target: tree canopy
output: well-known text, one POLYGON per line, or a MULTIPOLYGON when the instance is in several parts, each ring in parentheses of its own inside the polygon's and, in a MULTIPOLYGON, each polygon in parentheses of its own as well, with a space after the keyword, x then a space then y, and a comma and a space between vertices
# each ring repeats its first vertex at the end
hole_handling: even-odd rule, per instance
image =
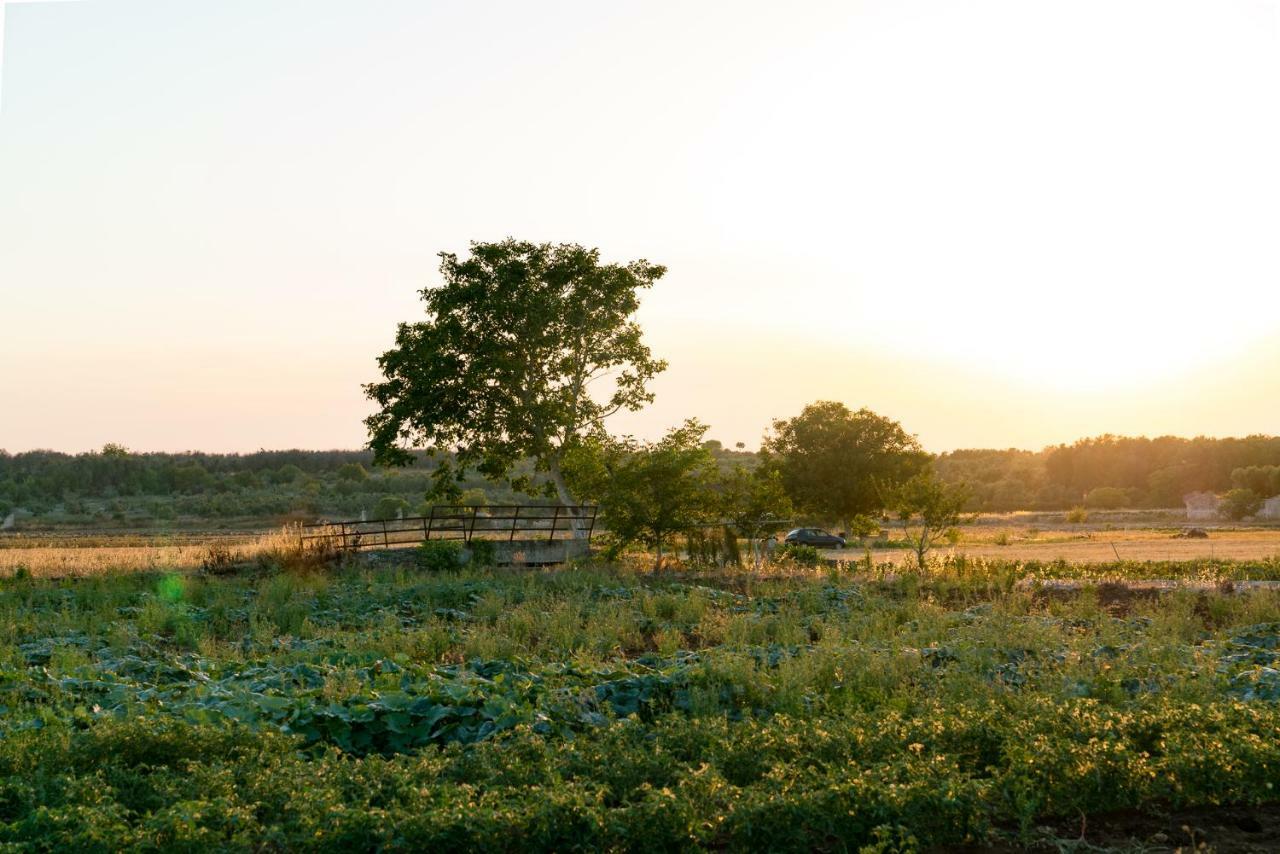
POLYGON ((707 427, 691 418, 656 442, 640 442, 630 437, 616 439, 599 434, 575 448, 568 461, 569 480, 578 492, 600 502, 603 523, 613 538, 615 551, 637 541, 655 550, 657 565, 661 566, 664 546, 674 534, 715 522, 722 503, 718 491, 719 473, 712 451, 702 443, 707 427))
POLYGON ((469 466, 494 479, 505 479, 521 458, 532 458, 564 504, 575 503, 560 471, 565 452, 614 412, 638 409, 653 399, 647 384, 666 364, 653 358, 633 317, 639 306, 639 291, 649 287, 665 273, 665 268, 640 259, 626 264, 601 264, 599 252, 576 244, 538 244, 510 239, 494 243, 472 242, 469 258, 440 252, 442 284, 422 290, 427 319, 398 326, 395 346, 378 359, 384 379, 364 387, 380 409, 365 421, 377 463, 405 464, 413 460, 409 447, 447 453, 436 470, 435 493, 456 495, 456 478, 469 466))
POLYGON ((899 484, 925 468, 930 456, 922 450, 916 438, 905 431, 899 423, 864 408, 853 412, 840 402, 820 401, 809 405, 795 418, 774 421, 772 431, 763 441, 762 450, 765 465, 776 470, 795 506, 803 512, 847 523, 856 516, 875 514, 883 509, 882 488, 899 484))

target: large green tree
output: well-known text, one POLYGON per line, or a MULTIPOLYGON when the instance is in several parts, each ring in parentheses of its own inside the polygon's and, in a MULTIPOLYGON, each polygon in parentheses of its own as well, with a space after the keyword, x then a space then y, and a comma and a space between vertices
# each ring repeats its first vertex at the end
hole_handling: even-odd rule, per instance
POLYGON ((864 408, 853 412, 840 402, 820 401, 807 406, 796 418, 774 421, 772 429, 762 443, 763 464, 777 471, 790 498, 801 512, 845 523, 847 531, 856 516, 877 514, 883 509, 882 490, 898 485, 928 467, 930 457, 921 448, 915 437, 907 433, 899 423, 864 408))
POLYGON ((378 359, 384 379, 364 387, 380 409, 365 421, 377 463, 404 465, 413 461, 411 447, 441 453, 435 479, 436 495, 456 495, 456 479, 471 466, 492 479, 507 479, 518 460, 532 457, 563 505, 576 504, 561 469, 565 453, 616 411, 638 409, 653 399, 647 384, 666 364, 653 358, 633 317, 639 306, 639 293, 665 274, 665 268, 640 259, 626 264, 602 264, 598 251, 575 244, 539 244, 509 239, 494 243, 472 242, 469 258, 441 252, 442 284, 422 290, 427 319, 398 326, 395 346, 378 359))

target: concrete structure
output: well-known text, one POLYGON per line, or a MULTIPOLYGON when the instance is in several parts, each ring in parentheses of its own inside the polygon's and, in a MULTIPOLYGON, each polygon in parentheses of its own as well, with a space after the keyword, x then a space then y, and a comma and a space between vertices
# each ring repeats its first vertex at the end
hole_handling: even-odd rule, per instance
POLYGON ((1280 520, 1280 494, 1265 500, 1262 508, 1257 515, 1258 518, 1263 519, 1280 520))
POLYGON ((1210 521, 1218 519, 1221 500, 1211 492, 1197 492, 1184 495, 1184 503, 1186 507, 1188 521, 1210 521))
MULTIPOLYGON (((517 540, 513 541, 493 540, 487 542, 493 542, 495 563, 499 565, 545 565, 560 564, 589 556, 589 542, 584 539, 572 540, 568 539, 551 541, 550 540, 517 540)), ((464 548, 465 559, 470 560, 470 549, 464 548)))

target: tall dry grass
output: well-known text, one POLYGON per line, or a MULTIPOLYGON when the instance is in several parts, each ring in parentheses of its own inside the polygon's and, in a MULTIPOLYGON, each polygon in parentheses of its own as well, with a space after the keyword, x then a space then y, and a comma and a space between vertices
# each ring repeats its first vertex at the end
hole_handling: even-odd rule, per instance
POLYGON ((83 577, 117 573, 165 571, 196 571, 206 564, 212 547, 225 551, 232 564, 256 561, 261 557, 287 554, 298 550, 298 530, 292 526, 248 538, 211 537, 204 541, 187 541, 172 544, 161 542, 138 545, 137 534, 121 538, 130 545, 108 545, 110 536, 99 536, 92 539, 92 545, 82 545, 73 537, 61 541, 45 540, 30 546, 15 544, 0 549, 0 577, 9 577, 22 572, 33 577, 83 577))

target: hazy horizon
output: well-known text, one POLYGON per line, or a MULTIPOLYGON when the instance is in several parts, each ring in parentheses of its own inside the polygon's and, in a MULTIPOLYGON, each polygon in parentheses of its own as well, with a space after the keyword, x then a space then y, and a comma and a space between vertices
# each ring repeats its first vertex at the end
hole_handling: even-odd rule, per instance
MULTIPOLYGON (((130 454, 168 454, 175 455, 190 454, 235 455, 246 456, 258 453, 332 453, 371 452, 366 446, 338 447, 262 447, 251 449, 217 449, 175 446, 171 448, 136 448, 117 442, 108 442, 104 446, 74 449, 36 447, 17 450, 0 446, 0 453, 14 454, 51 452, 72 455, 101 452, 106 445, 123 446, 130 454)), ((1168 438, 1184 440, 1209 439, 1244 439, 1253 436, 1273 437, 1271 433, 1260 433, 1229 435, 1212 435, 1206 434, 1184 435, 1168 433, 1150 435, 1140 434, 1123 434, 1104 431, 1100 433, 1079 436, 1074 439, 1033 448, 1013 446, 972 445, 939 450, 924 448, 928 452, 938 455, 967 451, 1014 451, 1038 453, 1065 445, 1069 446, 1079 441, 1087 441, 1109 437, 1117 439, 1148 439, 1153 441, 1168 438)), ((726 451, 759 452, 760 442, 746 442, 744 449, 735 448, 736 442, 719 439, 712 428, 706 437, 706 441, 719 441, 726 451)))
POLYGON ((930 450, 1051 446, 1101 434, 1215 436, 1280 434, 1280 52, 1276 2, 896 2, 773 4, 429 4, 416 2, 80 0, 7 6, 0 117, 0 449, 86 451, 114 441, 139 450, 249 452, 262 448, 360 448, 368 405, 361 392, 399 323, 422 316, 417 291, 438 280, 436 253, 504 237, 595 245, 610 262, 643 257, 669 267, 638 315, 654 354, 669 361, 651 408, 611 420, 611 430, 651 438, 690 416, 710 425, 709 437, 754 448, 771 421, 828 398, 896 418, 930 450))

